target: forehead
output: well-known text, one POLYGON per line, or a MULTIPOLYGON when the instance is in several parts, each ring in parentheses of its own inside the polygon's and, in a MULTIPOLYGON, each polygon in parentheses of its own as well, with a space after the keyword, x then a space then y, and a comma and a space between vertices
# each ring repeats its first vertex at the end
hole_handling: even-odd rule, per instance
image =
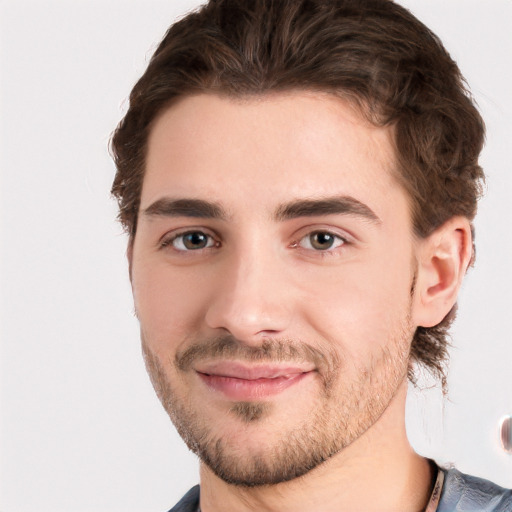
POLYGON ((182 98, 162 113, 153 125, 148 142, 146 169, 141 200, 141 210, 162 196, 206 198, 221 202, 228 210, 251 206, 253 211, 274 210, 276 204, 294 199, 349 195, 380 210, 393 207, 398 197, 406 202, 405 194, 393 176, 394 158, 391 128, 373 126, 351 105, 333 95, 309 92, 289 92, 241 99, 233 99, 210 94, 203 94, 182 98))

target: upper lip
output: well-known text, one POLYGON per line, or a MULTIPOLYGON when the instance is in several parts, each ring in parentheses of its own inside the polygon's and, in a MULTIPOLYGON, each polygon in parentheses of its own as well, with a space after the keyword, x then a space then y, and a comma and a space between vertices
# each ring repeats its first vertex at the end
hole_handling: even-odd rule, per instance
POLYGON ((247 380, 270 379, 282 377, 289 377, 300 374, 309 372, 315 369, 313 365, 300 363, 257 363, 249 364, 232 361, 220 361, 218 362, 212 362, 196 365, 195 371, 199 373, 221 377, 235 378, 247 380))

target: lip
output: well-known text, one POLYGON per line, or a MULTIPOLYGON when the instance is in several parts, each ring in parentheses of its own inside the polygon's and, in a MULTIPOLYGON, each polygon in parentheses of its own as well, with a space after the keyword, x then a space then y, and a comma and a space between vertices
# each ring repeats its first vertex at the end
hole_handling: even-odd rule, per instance
POLYGON ((218 362, 195 368, 196 372, 201 379, 211 390, 221 393, 228 399, 240 401, 247 401, 261 399, 276 395, 295 385, 314 372, 314 367, 303 365, 277 364, 249 365, 232 362, 218 362))

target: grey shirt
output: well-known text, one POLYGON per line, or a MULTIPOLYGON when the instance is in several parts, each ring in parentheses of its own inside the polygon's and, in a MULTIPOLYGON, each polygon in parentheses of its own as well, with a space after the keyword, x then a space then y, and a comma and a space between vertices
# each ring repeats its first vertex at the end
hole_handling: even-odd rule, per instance
MULTIPOLYGON (((455 469, 441 469, 444 473, 444 481, 438 506, 436 512, 512 512, 512 490, 503 488, 487 480, 464 474, 455 469)), ((199 508, 199 500, 200 490, 199 486, 195 486, 168 512, 197 512, 199 508)), ((317 510, 321 512, 321 505, 317 510)))

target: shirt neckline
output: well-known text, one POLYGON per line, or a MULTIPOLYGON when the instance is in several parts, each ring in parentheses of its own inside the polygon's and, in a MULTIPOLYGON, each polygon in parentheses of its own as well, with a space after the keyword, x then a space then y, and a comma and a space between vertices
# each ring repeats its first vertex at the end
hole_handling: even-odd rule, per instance
POLYGON ((441 493, 443 487, 444 481, 444 473, 438 465, 437 468, 437 475, 431 495, 426 508, 425 507, 425 512, 436 512, 440 501, 441 493))
MULTIPOLYGON (((443 487, 444 481, 444 473, 439 466, 436 465, 437 469, 437 474, 435 483, 426 508, 424 512, 436 512, 440 501, 441 492, 443 487)), ((196 511, 197 512, 201 512, 199 504, 196 511)))

